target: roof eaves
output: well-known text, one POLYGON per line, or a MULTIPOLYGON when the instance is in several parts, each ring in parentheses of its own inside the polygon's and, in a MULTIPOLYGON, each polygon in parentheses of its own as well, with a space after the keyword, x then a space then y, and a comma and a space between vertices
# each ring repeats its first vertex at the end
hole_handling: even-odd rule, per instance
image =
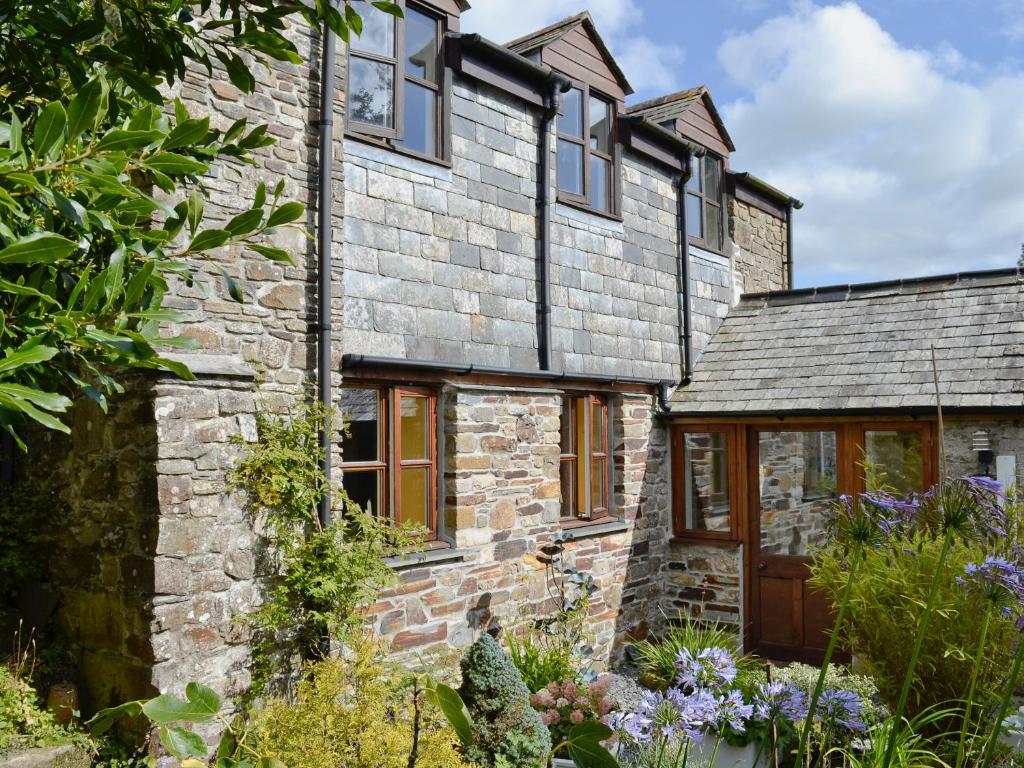
POLYGON ((800 200, 789 195, 759 178, 748 172, 743 172, 727 171, 728 175, 737 180, 741 181, 767 195, 787 205, 791 205, 797 209, 801 209, 805 205, 800 200))

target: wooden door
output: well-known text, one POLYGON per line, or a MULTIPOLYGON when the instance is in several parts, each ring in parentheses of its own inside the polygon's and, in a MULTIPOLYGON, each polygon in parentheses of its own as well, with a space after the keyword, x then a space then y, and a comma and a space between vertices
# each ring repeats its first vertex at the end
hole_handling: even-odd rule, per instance
POLYGON ((804 425, 781 428, 752 427, 748 443, 750 474, 749 514, 750 578, 749 599, 753 651, 764 658, 820 664, 834 619, 826 595, 807 584, 811 548, 824 540, 826 514, 842 488, 849 482, 847 449, 842 429, 839 425, 804 425))

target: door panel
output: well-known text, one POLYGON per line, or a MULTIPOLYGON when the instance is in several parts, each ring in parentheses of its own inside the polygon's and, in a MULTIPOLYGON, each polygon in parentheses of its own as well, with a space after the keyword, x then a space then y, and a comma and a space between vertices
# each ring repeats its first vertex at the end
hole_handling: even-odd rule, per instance
POLYGON ((752 442, 756 453, 757 482, 752 494, 753 562, 753 598, 757 603, 755 635, 756 653, 781 660, 820 661, 832 622, 832 615, 827 599, 807 585, 811 549, 824 541, 826 513, 837 496, 841 463, 841 442, 837 429, 807 429, 797 430, 757 431, 752 442))

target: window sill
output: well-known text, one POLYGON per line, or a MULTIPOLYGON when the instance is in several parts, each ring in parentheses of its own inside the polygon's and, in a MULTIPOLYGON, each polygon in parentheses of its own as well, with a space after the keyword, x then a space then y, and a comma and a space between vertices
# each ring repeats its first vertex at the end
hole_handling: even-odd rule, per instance
POLYGON ((629 523, 615 518, 606 517, 595 521, 577 521, 563 523, 562 529, 567 540, 571 541, 603 535, 609 535, 628 531, 631 527, 629 523))
POLYGON ((689 246, 717 257, 726 258, 724 250, 715 249, 705 244, 703 241, 697 240, 691 237, 688 242, 689 246))
POLYGON ((739 539, 727 538, 708 537, 696 535, 677 534, 670 537, 670 544, 677 545, 706 545, 727 548, 738 548, 742 543, 739 539))
POLYGON ((386 565, 393 570, 403 570, 424 565, 430 565, 447 562, 464 561, 474 550, 467 548, 457 548, 440 546, 418 552, 383 559, 386 565))
POLYGON ((424 155, 404 148, 392 145, 383 140, 347 129, 344 135, 346 139, 352 140, 388 153, 392 153, 402 157, 428 164, 444 169, 451 170, 453 165, 449 160, 428 155, 424 155))
POLYGON ((623 223, 623 217, 616 213, 598 210, 586 204, 559 194, 555 197, 559 204, 577 210, 595 217, 619 223, 623 223))

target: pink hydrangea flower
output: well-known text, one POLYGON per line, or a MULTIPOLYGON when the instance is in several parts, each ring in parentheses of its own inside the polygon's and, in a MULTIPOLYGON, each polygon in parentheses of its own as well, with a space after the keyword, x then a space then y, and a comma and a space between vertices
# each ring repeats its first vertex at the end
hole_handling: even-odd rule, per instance
POLYGON ((572 723, 577 724, 581 723, 585 718, 584 713, 578 709, 574 709, 570 714, 570 719, 572 723))
POLYGON ((563 708, 569 706, 569 701, 563 697, 559 697, 555 702, 555 706, 559 708, 563 708))

